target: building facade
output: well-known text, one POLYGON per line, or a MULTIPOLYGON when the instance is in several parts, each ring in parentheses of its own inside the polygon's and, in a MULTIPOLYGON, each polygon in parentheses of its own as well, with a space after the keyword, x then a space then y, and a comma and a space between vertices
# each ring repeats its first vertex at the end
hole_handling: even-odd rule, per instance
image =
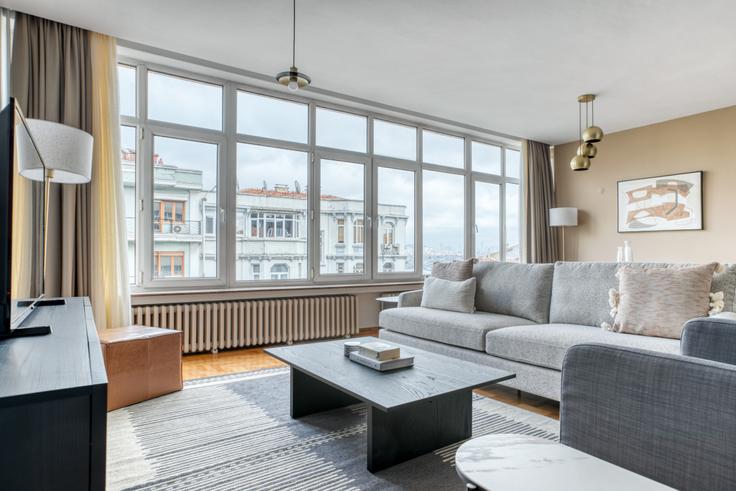
MULTIPOLYGON (((159 156, 154 155, 153 243, 152 271, 154 279, 180 277, 209 278, 217 276, 217 188, 204 189, 201 170, 183 168, 167 163, 159 156)), ((236 201, 235 277, 240 281, 306 279, 310 276, 307 252, 308 220, 307 189, 283 184, 264 184, 263 188, 240 188, 236 201)), ((340 274, 363 273, 364 265, 365 230, 363 202, 332 196, 321 196, 319 242, 320 274, 340 274)), ((413 236, 407 234, 408 218, 405 205, 378 204, 378 267, 381 272, 414 270, 413 236)), ((122 168, 128 232, 129 270, 131 282, 135 282, 135 151, 122 149, 122 168)))

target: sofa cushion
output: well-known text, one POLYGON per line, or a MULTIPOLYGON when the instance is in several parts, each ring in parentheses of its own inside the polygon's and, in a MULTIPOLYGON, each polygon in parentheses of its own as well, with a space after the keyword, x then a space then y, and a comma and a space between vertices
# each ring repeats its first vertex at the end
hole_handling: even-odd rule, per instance
POLYGON ((473 313, 475 309, 474 305, 476 286, 476 278, 472 277, 463 281, 451 281, 429 276, 425 280, 420 307, 468 313, 473 313))
POLYGON ((483 312, 467 313, 452 312, 420 307, 408 307, 383 310, 380 314, 379 321, 380 327, 399 333, 452 345, 481 351, 485 350, 485 336, 489 331, 510 326, 529 324, 527 319, 483 312))
POLYGON ((548 322, 549 309, 554 270, 554 264, 527 264, 496 262, 482 262, 475 265, 473 274, 477 279, 476 298, 475 303, 478 310, 528 319, 536 323, 543 323, 548 322))
POLYGON ((679 353, 680 349, 679 340, 610 332, 594 327, 570 324, 542 324, 536 325, 508 327, 487 333, 485 351, 489 354, 500 358, 532 364, 538 366, 560 370, 568 347, 584 343, 599 343, 638 348, 667 353, 679 353))
MULTIPOLYGON (((603 322, 612 323, 608 300, 608 290, 618 288, 619 281, 615 274, 623 264, 611 262, 557 262, 554 267, 549 318, 549 323, 562 323, 577 324, 600 327, 603 322)), ((724 271, 714 274, 711 288, 711 292, 724 291, 725 311, 734 311, 736 292, 736 265, 727 265, 724 271)), ((651 267, 684 266, 671 263, 631 263, 635 267, 651 267)))

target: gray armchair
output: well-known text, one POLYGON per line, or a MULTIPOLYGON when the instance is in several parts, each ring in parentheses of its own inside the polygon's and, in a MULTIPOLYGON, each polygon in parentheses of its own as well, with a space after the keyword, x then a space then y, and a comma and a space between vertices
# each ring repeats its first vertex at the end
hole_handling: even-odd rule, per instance
POLYGON ((695 319, 686 323, 684 327, 681 342, 681 353, 686 356, 706 359, 736 365, 736 320, 712 317, 695 319))
MULTIPOLYGON (((561 442, 575 448, 680 490, 691 491, 736 490, 736 365, 679 355, 669 355, 636 349, 590 344, 569 348, 563 364, 561 402, 561 442)), ((736 323, 699 319, 688 324, 683 337, 683 350, 694 356, 713 356, 719 359, 734 359, 734 344, 736 340, 736 323)))

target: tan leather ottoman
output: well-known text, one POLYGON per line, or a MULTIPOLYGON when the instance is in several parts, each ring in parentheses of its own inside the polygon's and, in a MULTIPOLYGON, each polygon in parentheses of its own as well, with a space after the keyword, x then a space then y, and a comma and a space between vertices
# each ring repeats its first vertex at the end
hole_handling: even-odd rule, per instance
POLYGON ((100 338, 108 379, 108 411, 139 402, 182 389, 182 339, 181 332, 167 329, 141 326, 132 326, 116 329, 108 329, 100 332, 100 338))

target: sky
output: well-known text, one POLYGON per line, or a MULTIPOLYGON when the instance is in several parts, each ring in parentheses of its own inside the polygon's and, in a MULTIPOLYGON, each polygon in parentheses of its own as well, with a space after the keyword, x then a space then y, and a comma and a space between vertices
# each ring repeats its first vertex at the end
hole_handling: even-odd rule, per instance
MULTIPOLYGON (((202 83, 149 71, 148 98, 149 118, 217 130, 222 130, 222 106, 223 88, 217 85, 202 83)), ((463 252, 464 189, 462 176, 423 171, 424 246, 435 251, 463 252)), ((237 132, 247 134, 302 143, 308 142, 308 108, 306 104, 238 91, 237 100, 237 132)), ((307 185, 308 153, 239 143, 237 147, 237 176, 239 188, 268 186, 271 190, 275 184, 286 184, 293 191, 297 180, 303 190, 307 185)), ((367 151, 367 119, 362 116, 317 107, 316 118, 316 141, 318 145, 360 152, 367 151)), ((217 144, 155 136, 154 149, 167 164, 203 171, 203 188, 209 189, 217 183, 217 144)), ((478 184, 476 196, 477 253, 492 252, 498 250, 499 196, 497 186, 478 184)), ((363 199, 364 173, 363 164, 323 161, 321 175, 321 194, 330 194, 350 199, 363 199)), ((412 160, 416 158, 416 127, 374 120, 374 152, 378 155, 412 160)), ((407 232, 411 237, 415 228, 414 205, 414 172, 379 168, 378 203, 405 205, 410 219, 407 232)), ((464 153, 464 139, 425 130, 422 135, 424 162, 462 168, 464 153)), ((472 166, 475 171, 499 173, 501 166, 501 148, 473 141, 472 148, 472 166)), ((135 69, 119 66, 120 110, 122 115, 135 115, 135 69)), ((509 176, 520 177, 520 152, 505 150, 506 169, 509 176)), ((507 205, 508 239, 518 237, 519 207, 507 205)), ((124 147, 135 148, 135 130, 123 129, 120 140, 124 147)), ((518 202, 518 187, 508 185, 506 200, 518 202)))

